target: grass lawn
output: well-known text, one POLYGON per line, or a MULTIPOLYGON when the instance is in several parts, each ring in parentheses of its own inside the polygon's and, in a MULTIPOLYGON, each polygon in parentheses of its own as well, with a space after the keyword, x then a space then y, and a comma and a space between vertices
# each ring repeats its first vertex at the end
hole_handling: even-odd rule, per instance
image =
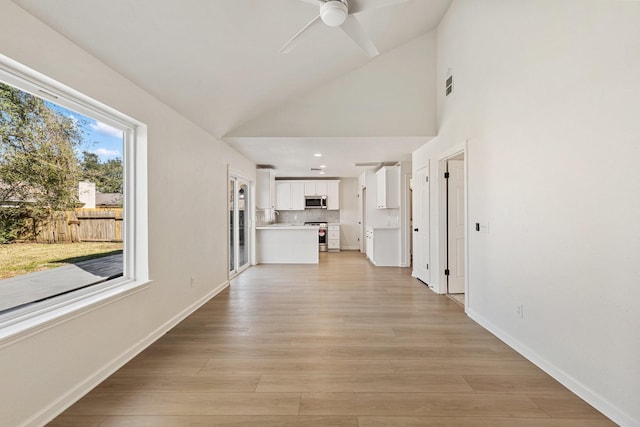
POLYGON ((55 244, 33 243, 17 243, 0 245, 0 280, 32 272, 54 268, 87 259, 95 258, 121 251, 123 247, 123 243, 91 242, 83 242, 79 243, 61 243, 55 244))

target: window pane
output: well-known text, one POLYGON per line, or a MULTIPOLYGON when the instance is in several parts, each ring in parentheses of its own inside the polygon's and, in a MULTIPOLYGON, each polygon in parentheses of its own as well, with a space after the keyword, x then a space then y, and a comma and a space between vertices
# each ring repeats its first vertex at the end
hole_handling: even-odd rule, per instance
POLYGON ((0 81, 0 243, 0 308, 0 313, 122 276, 124 269, 123 259, 124 233, 124 133, 93 118, 39 98, 0 81))
POLYGON ((248 202, 249 198, 248 191, 248 185, 244 183, 239 184, 238 199, 238 213, 239 221, 238 225, 239 241, 239 258, 238 269, 248 263, 248 246, 249 240, 248 217, 248 202))
POLYGON ((230 182, 229 193, 230 197, 229 204, 229 218, 230 228, 229 232, 230 240, 229 256, 230 262, 229 271, 233 272, 235 269, 235 241, 234 237, 235 207, 235 180, 231 178, 230 182))

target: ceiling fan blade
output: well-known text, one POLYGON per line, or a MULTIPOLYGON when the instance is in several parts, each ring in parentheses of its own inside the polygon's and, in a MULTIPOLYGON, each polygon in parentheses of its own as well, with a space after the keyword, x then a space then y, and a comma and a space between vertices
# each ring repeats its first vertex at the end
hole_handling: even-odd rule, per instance
POLYGON ((349 3, 349 13, 358 13, 369 10, 377 8, 385 7, 408 2, 409 0, 356 0, 358 1, 351 0, 349 3))
POLYGON ((321 22, 320 15, 319 15, 307 24, 290 39, 280 50, 281 53, 288 53, 295 47, 297 40, 302 33, 310 27, 315 24, 321 22))
POLYGON ((378 50, 368 36, 358 20, 352 15, 348 15, 344 23, 339 27, 370 57, 374 57, 379 54, 378 50))

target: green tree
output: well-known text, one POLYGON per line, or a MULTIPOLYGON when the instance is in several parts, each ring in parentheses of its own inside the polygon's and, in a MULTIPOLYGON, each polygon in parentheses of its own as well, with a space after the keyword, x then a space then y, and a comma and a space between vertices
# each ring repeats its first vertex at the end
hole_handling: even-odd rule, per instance
POLYGON ((95 183, 97 191, 104 193, 122 193, 123 189, 123 167, 121 158, 110 159, 102 163, 97 154, 86 151, 83 151, 81 165, 81 179, 95 183))
POLYGON ((47 218, 51 211, 69 209, 77 204, 77 186, 79 169, 74 150, 82 141, 81 131, 75 119, 57 113, 41 99, 8 85, 0 83, 0 241, 9 241, 28 231, 34 233, 39 222, 47 218))

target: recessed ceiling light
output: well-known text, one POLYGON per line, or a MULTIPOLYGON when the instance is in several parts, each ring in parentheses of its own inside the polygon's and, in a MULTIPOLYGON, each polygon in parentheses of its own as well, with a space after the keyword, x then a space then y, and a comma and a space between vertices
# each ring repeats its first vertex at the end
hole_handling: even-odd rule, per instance
POLYGON ((314 156, 317 157, 322 157, 322 154, 320 153, 315 153, 314 156))
POLYGON ((320 165, 320 168, 324 168, 322 169, 326 168, 326 165, 320 165))
POLYGON ((326 173, 324 171, 320 171, 319 173, 320 175, 324 175, 326 173))

